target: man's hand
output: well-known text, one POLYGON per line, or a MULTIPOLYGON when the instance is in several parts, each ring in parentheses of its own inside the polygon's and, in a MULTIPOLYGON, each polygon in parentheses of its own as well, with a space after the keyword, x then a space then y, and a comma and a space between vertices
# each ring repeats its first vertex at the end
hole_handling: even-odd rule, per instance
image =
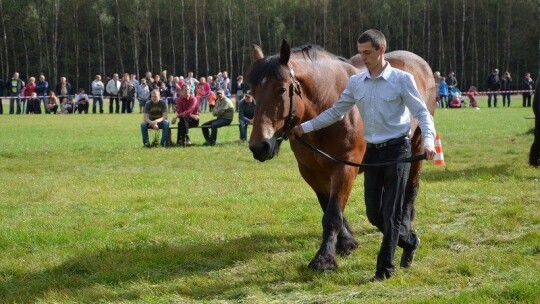
POLYGON ((425 154, 426 156, 426 160, 433 160, 436 154, 436 152, 434 148, 432 147, 424 147, 425 154))
POLYGON ((301 126, 296 126, 290 131, 289 136, 292 138, 301 137, 304 133, 304 132, 301 126))

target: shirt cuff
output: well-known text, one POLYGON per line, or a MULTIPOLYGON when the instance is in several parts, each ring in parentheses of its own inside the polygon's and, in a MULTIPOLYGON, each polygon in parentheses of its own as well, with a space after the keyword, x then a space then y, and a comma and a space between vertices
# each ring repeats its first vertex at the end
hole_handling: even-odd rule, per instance
POLYGON ((311 122, 309 121, 303 123, 299 126, 301 126, 304 133, 309 133, 315 130, 314 129, 314 128, 311 122))

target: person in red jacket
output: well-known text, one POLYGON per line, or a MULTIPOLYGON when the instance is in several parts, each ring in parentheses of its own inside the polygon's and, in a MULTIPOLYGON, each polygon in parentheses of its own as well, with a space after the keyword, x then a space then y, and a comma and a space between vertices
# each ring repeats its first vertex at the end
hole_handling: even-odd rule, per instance
POLYGON ((173 118, 172 124, 175 124, 177 118, 179 120, 178 124, 177 145, 187 146, 191 146, 191 142, 189 136, 189 128, 197 127, 199 124, 199 107, 197 99, 191 94, 189 87, 186 83, 181 86, 181 91, 176 101, 177 111, 176 115, 173 118))

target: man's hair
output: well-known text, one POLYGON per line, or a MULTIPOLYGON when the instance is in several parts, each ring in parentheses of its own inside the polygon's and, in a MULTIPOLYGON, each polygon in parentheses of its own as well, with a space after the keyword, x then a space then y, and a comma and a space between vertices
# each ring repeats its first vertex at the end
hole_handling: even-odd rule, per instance
POLYGON ((378 30, 372 29, 371 29, 362 33, 359 37, 357 41, 357 43, 361 44, 362 43, 371 42, 373 46, 376 50, 379 50, 381 46, 387 47, 386 39, 383 33, 378 30))

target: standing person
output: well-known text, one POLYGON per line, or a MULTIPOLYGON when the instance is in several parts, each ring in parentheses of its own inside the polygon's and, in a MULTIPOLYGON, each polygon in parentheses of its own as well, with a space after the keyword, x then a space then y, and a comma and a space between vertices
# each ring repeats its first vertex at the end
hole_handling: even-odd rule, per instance
POLYGON ((120 96, 122 106, 121 113, 131 113, 131 104, 134 100, 135 98, 135 94, 136 90, 134 85, 130 78, 130 76, 128 73, 124 73, 123 76, 119 91, 119 98, 120 96))
MULTIPOLYGON (((411 156, 411 143, 409 138, 411 130, 410 115, 417 119, 423 136, 426 159, 433 159, 436 153, 434 147, 435 129, 433 119, 419 93, 412 75, 391 66, 384 56, 387 46, 384 34, 377 30, 370 29, 360 35, 357 41, 358 50, 367 70, 351 77, 345 89, 336 103, 331 107, 313 119, 293 128, 291 136, 300 137, 306 133, 326 127, 341 119, 352 107, 357 106, 364 124, 364 137, 367 143, 363 162, 367 164, 382 163, 411 156)), ((381 281, 391 277, 395 271, 393 262, 396 246, 403 247, 400 266, 405 269, 412 264, 415 253, 420 243, 420 239, 410 228, 410 219, 404 216, 405 190, 411 163, 398 163, 380 167, 366 167, 364 173, 364 195, 367 219, 383 233, 382 243, 377 258, 376 271, 372 281, 381 281)))
POLYGON ((20 103, 21 103, 20 95, 24 89, 24 85, 23 81, 19 78, 19 73, 14 71, 13 76, 8 84, 9 91, 10 95, 10 101, 9 114, 15 114, 15 105, 16 107, 16 114, 21 114, 21 107, 20 103))
POLYGON ((179 120, 178 125, 177 142, 176 140, 177 145, 180 145, 188 147, 191 146, 191 143, 189 135, 189 128, 197 127, 199 124, 199 108, 197 99, 191 95, 188 84, 183 84, 181 88, 181 92, 176 101, 176 106, 177 112, 173 119, 172 124, 175 124, 177 118, 179 120))
POLYGON ((150 96, 150 92, 151 92, 147 83, 147 81, 144 77, 143 79, 141 79, 140 85, 137 92, 137 96, 139 103, 140 113, 143 113, 145 104, 149 100, 150 96))
POLYGON ((244 98, 244 94, 247 90, 246 85, 243 81, 243 76, 241 75, 240 74, 237 78, 236 84, 235 87, 235 97, 236 95, 235 103, 235 107, 237 113, 239 110, 239 102, 244 98))
POLYGON ((243 143, 247 141, 247 129, 248 125, 252 125, 256 107, 256 104, 249 90, 245 92, 243 99, 239 101, 238 106, 239 123, 240 139, 243 143))
POLYGON ((208 84, 205 77, 201 77, 199 80, 200 83, 202 87, 204 95, 199 105, 199 112, 206 112, 208 105, 208 100, 211 90, 209 83, 208 84))
POLYGON ((213 109, 212 113, 216 118, 207 122, 202 125, 202 131, 203 135, 206 140, 205 145, 215 146, 217 138, 218 128, 225 126, 230 125, 233 119, 234 113, 234 107, 231 100, 226 97, 223 89, 219 89, 217 92, 217 98, 215 107, 213 109), (209 130, 209 129, 211 129, 211 134, 209 130))
POLYGON ((137 76, 134 74, 130 74, 130 79, 135 89, 135 94, 133 99, 131 100, 130 105, 130 112, 131 114, 134 110, 135 99, 137 98, 137 94, 140 83, 137 79, 137 76))
POLYGON ((165 101, 161 99, 160 93, 158 89, 151 91, 151 101, 146 103, 144 108, 143 121, 141 124, 141 130, 143 142, 144 147, 151 147, 149 142, 148 129, 151 128, 155 130, 162 129, 161 146, 167 146, 167 142, 169 137, 169 122, 167 119, 167 105, 165 101))
POLYGON ((119 114, 119 96, 118 96, 120 88, 121 83, 119 80, 119 76, 117 73, 113 73, 113 78, 109 80, 106 86, 106 90, 110 97, 109 109, 109 113, 112 114, 113 112, 113 102, 115 105, 115 113, 119 114))
MULTIPOLYGON (((36 104, 33 100, 31 105, 28 101, 33 97, 31 97, 36 91, 36 81, 35 77, 30 77, 25 87, 24 86, 23 95, 24 97, 22 103, 22 112, 25 114, 29 114, 29 113, 34 111, 32 107, 36 104)), ((36 98, 37 98, 37 94, 36 94, 36 98)))
POLYGON ((45 113, 48 113, 47 104, 46 98, 48 93, 49 88, 49 84, 46 80, 44 74, 40 74, 39 78, 36 82, 36 92, 38 97, 43 104, 45 109, 45 113))
POLYGON ((531 107, 531 97, 533 90, 534 86, 534 82, 531 77, 531 74, 527 72, 524 78, 521 82, 521 90, 523 90, 527 92, 522 92, 523 100, 523 107, 531 107))
POLYGON ((3 103, 2 96, 4 96, 4 92, 5 84, 0 74, 0 115, 3 115, 3 103))
POLYGON ((100 75, 96 75, 94 80, 92 81, 91 86, 92 93, 93 97, 93 102, 92 113, 96 114, 96 104, 99 104, 99 113, 103 115, 103 96, 105 88, 100 75))
POLYGON ((497 92, 500 90, 501 86, 501 82, 499 76, 499 70, 497 69, 493 69, 492 73, 487 77, 488 99, 488 107, 491 107, 491 100, 493 96, 493 103, 494 107, 497 107, 497 92))
POLYGON ((71 84, 68 82, 66 77, 60 77, 60 82, 56 85, 55 92, 58 97, 62 100, 66 97, 68 101, 71 101, 71 96, 73 93, 71 84))
POLYGON ((508 92, 512 90, 512 79, 510 74, 508 71, 503 74, 503 76, 501 80, 501 85, 503 93, 501 93, 502 96, 503 108, 506 104, 509 108, 510 107, 511 99, 511 92, 508 92))
POLYGON ((444 77, 440 76, 437 80, 436 78, 436 83, 438 83, 438 88, 439 100, 441 108, 449 108, 450 103, 448 86, 447 82, 446 82, 444 77))
POLYGON ((446 80, 445 80, 448 86, 448 106, 453 97, 453 92, 454 88, 457 88, 458 83, 454 72, 452 71, 450 71, 447 76, 446 80))

